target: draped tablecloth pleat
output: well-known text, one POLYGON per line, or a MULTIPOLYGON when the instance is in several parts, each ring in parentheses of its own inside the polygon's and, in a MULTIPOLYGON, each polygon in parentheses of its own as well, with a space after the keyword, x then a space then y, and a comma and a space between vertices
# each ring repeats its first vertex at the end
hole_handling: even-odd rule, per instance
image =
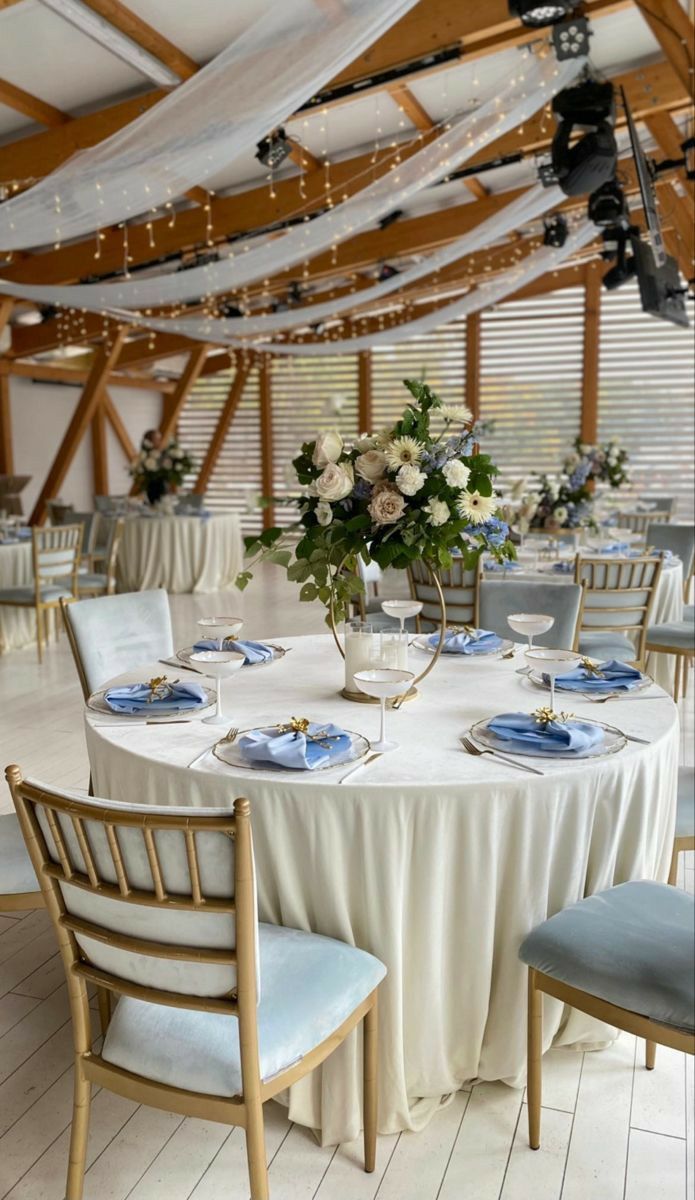
MULTIPOLYGON (((16 607, 0 605, 0 653, 19 648, 36 643, 36 621, 34 607, 16 607)), ((31 584, 33 579, 32 545, 31 541, 20 543, 0 544, 0 588, 31 584)))
POLYGON ((242 566, 243 554, 239 519, 234 513, 208 517, 188 516, 159 516, 130 518, 126 521, 118 559, 119 591, 133 591, 161 587, 172 593, 212 593, 230 588, 242 566))

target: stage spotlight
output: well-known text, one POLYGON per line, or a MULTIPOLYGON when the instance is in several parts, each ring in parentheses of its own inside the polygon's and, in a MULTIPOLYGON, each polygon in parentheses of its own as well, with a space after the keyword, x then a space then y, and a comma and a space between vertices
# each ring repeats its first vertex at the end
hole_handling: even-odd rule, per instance
POLYGON ((569 232, 566 218, 561 214, 554 214, 544 220, 544 228, 543 245, 560 248, 565 244, 569 232))
POLYGON ((617 146, 613 130, 615 111, 613 86, 609 83, 599 83, 589 79, 576 86, 564 89, 554 97, 552 106, 558 125, 552 144, 552 166, 560 186, 566 195, 574 196, 592 192, 614 177, 617 160, 617 146), (576 125, 584 130, 577 139, 570 144, 576 125))
POLYGON ((577 0, 552 0, 552 2, 540 3, 536 0, 509 0, 509 10, 511 15, 519 18, 524 25, 532 27, 541 27, 553 24, 561 20, 573 11, 577 4, 577 0))
POLYGON ((255 156, 263 165, 271 169, 277 168, 290 155, 292 148, 292 142, 287 138, 284 128, 280 127, 257 143, 257 150, 255 156))
POLYGON ((590 195, 588 203, 588 217, 598 226, 603 227, 614 226, 627 216, 627 212, 624 193, 618 182, 614 179, 604 184, 590 195))
POLYGON ((381 230, 385 229, 404 215, 404 214, 402 209, 396 209, 382 217, 378 222, 379 227, 381 230))
POLYGON ((580 17, 554 25, 552 32, 552 39, 558 61, 560 62, 588 54, 590 32, 589 23, 586 18, 580 17))
POLYGON ((400 273, 397 268, 394 267, 387 263, 383 263, 379 269, 378 280, 380 282, 387 281, 400 273))
POLYGON ((221 317, 226 319, 239 318, 244 315, 241 309, 231 302, 221 302, 218 306, 218 315, 221 317))
POLYGON ((615 290, 633 278, 636 273, 636 261, 633 255, 628 256, 627 249, 630 242, 630 230, 619 226, 605 229, 603 235, 605 249, 603 257, 610 260, 615 259, 615 264, 603 277, 603 286, 610 291, 615 290))
POLYGON ((41 317, 43 323, 47 322, 55 318, 58 313, 58 307, 51 305, 38 306, 41 317))
POLYGON ((298 281, 292 281, 289 285, 287 295, 288 301, 294 304, 299 304, 303 298, 303 293, 301 285, 298 281))

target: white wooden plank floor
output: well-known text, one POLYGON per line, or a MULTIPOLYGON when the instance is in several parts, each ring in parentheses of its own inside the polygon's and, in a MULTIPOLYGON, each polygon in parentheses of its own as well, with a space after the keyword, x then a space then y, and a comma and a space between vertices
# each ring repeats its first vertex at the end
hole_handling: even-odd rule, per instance
MULTIPOLYGON (((693 1061, 659 1047, 655 1072, 644 1072, 643 1047, 624 1034, 610 1049, 594 1053, 553 1050, 544 1059, 543 1148, 536 1154, 527 1149, 525 1095, 501 1084, 485 1083, 462 1089, 422 1133, 380 1137, 376 1173, 367 1177, 361 1169, 361 1142, 322 1150, 309 1130, 290 1125, 281 1106, 266 1106, 266 1136, 272 1200, 695 1200, 693 1095, 695 1091, 693 1061)), ((18 1200, 62 1200, 71 1108, 71 1042, 64 982, 45 913, 0 915, 0 1196, 18 1200)), ((93 1101, 85 1200, 248 1200, 242 1132, 143 1108, 100 1090, 93 1101)), ((17 761, 25 772, 62 786, 86 786, 88 770, 81 723, 81 696, 64 637, 51 647, 40 670, 32 647, 0 658, 0 766, 17 761)), ((323 631, 321 613, 314 605, 301 605, 279 570, 263 572, 243 597, 233 596, 232 607, 246 617, 245 632, 252 637, 323 631)), ((189 641, 197 615, 230 608, 229 597, 171 597, 177 642, 189 641)), ((693 763, 693 685, 690 698, 682 705, 682 762, 693 763)), ((694 892, 694 855, 681 856, 680 884, 694 892)), ((0 811, 9 811, 11 804, 4 782, 0 791, 0 811)))

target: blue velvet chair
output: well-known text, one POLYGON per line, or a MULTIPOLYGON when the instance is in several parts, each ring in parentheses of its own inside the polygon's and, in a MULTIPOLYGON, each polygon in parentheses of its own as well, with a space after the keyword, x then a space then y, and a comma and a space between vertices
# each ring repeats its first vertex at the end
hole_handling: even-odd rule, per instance
POLYGON ((685 696, 687 692, 688 661, 695 656, 695 622, 686 616, 683 620, 648 626, 646 634, 646 652, 651 653, 661 653, 675 656, 674 689, 673 693, 674 701, 678 701, 681 694, 685 696))
POLYGON ((163 588, 149 591, 103 596, 79 600, 71 605, 62 605, 63 618, 84 695, 86 699, 108 680, 142 664, 168 657, 173 653, 173 636, 167 595, 163 588))
POLYGON ((550 583, 511 579, 507 580, 482 580, 479 589, 479 619, 481 627, 494 632, 503 637, 510 637, 510 628, 507 621, 509 615, 520 612, 545 614, 554 618, 553 627, 546 634, 534 637, 534 644, 550 647, 572 649, 575 643, 582 592, 582 585, 550 583))
POLYGON ((82 1200, 92 1084, 160 1109, 244 1127, 252 1200, 269 1200, 262 1105, 319 1065, 363 1022, 365 1171, 374 1171, 377 1121, 377 992, 387 970, 374 956, 332 938, 258 922, 249 801, 237 798, 233 810, 127 804, 85 799, 23 779, 18 766, 6 772, 21 825, 56 933, 67 978, 75 1053, 75 1088, 66 1200, 82 1200), (87 987, 104 987, 118 1000, 101 1050, 94 1050, 87 987))
POLYGON ((116 572, 118 555, 125 522, 123 518, 117 518, 107 522, 108 530, 103 550, 104 571, 95 571, 91 562, 92 569, 80 571, 77 578, 78 591, 80 598, 87 596, 112 595, 116 589, 116 572))
POLYGON ((0 912, 21 911, 43 907, 44 903, 39 884, 22 836, 17 817, 15 813, 0 815, 0 912))
POLYGON ((695 526, 689 525, 655 524, 647 527, 647 545, 659 550, 669 550, 681 559, 683 570, 684 598, 686 598, 692 572, 695 555, 695 526))
POLYGON ((649 881, 632 881, 583 899, 542 923, 525 938, 519 950, 520 959, 529 966, 527 1096, 530 1147, 538 1149, 540 1144, 542 1029, 542 997, 544 993, 613 1026, 647 1040, 646 1068, 654 1068, 655 1044, 662 1044, 691 1054, 695 1053, 695 974, 693 956, 695 937, 695 898, 677 888, 649 881))
POLYGON ((575 582, 584 586, 579 622, 579 632, 576 647, 581 653, 602 660, 615 659, 632 663, 643 671, 645 663, 647 627, 662 568, 662 559, 646 555, 633 559, 596 557, 576 557, 575 582))

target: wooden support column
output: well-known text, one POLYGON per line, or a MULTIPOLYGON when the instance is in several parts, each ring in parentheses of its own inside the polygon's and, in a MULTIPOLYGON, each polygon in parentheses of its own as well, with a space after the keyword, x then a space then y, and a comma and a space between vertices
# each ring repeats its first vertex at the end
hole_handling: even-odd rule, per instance
MULTIPOLYGON (((260 411, 261 469, 262 493, 264 497, 272 497, 274 490, 273 449, 272 395, 271 384, 271 359, 267 355, 262 361, 259 369, 260 411)), ((263 511, 263 529, 273 528, 275 518, 273 505, 269 504, 263 511)))
POLYGON ((595 261, 587 264, 585 276, 585 292, 583 342, 583 364, 581 404, 580 434, 582 441, 591 444, 598 440, 598 410, 602 273, 602 265, 595 261))
POLYGON ((196 384, 208 354, 209 348, 208 344, 203 344, 198 348, 192 350, 185 368, 178 382, 174 393, 164 401, 163 414, 159 430, 165 443, 174 434, 177 421, 186 399, 190 391, 196 384))
POLYGON ((358 355, 358 433, 369 433, 373 428, 372 381, 372 359, 370 351, 361 351, 358 355))
POLYGON ((14 475, 14 463, 12 433, 9 378, 5 362, 0 361, 0 474, 14 475))
POLYGON ((481 312, 473 312, 466 319, 466 360, 465 383, 465 402, 476 420, 480 417, 481 348, 481 312))
POLYGON ((129 463, 136 457, 137 450, 131 439, 115 404, 107 392, 105 392, 102 401, 102 409, 118 441, 125 456, 129 463))
POLYGON ((244 388, 251 368, 251 362, 243 362, 238 357, 236 373, 229 390, 226 401, 211 439, 202 465, 193 489, 197 493, 204 493, 211 477, 223 446, 229 429, 242 397, 244 388))
POLYGON ((0 334, 1 336, 8 323, 13 309, 14 301, 11 297, 0 297, 0 334))
POLYGON ((109 480, 106 429, 106 419, 102 399, 95 409, 91 423, 92 457, 93 487, 95 495, 109 495, 109 480))
POLYGON ((45 520, 47 501, 57 494, 64 480, 75 453, 102 397, 109 373, 118 361, 126 331, 120 329, 113 342, 104 344, 97 352, 83 391, 39 495, 30 518, 30 524, 41 524, 45 520))

